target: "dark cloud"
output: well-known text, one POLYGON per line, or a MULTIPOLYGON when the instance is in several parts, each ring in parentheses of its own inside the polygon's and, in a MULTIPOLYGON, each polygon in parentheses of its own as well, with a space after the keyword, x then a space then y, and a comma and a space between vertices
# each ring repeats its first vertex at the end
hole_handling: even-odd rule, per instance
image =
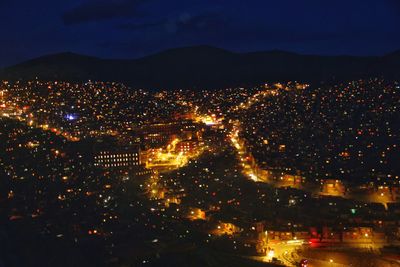
POLYGON ((142 23, 126 23, 118 25, 117 26, 118 29, 132 31, 143 30, 147 29, 161 26, 167 23, 167 21, 166 19, 162 19, 154 22, 142 23))
POLYGON ((169 33, 175 33, 195 31, 215 30, 221 26, 227 21, 217 14, 213 13, 200 14, 196 15, 191 15, 190 13, 184 12, 174 18, 164 18, 156 21, 144 23, 127 23, 118 25, 117 28, 119 29, 131 31, 146 30, 153 28, 160 29, 169 33))
POLYGON ((212 31, 216 30, 225 24, 228 23, 227 19, 217 14, 212 13, 204 14, 193 16, 187 14, 182 14, 174 23, 176 26, 176 32, 183 31, 202 31, 206 30, 207 31, 212 30, 212 31))
POLYGON ((386 0, 386 1, 389 5, 390 7, 394 9, 398 12, 400 12, 400 0, 386 0))
POLYGON ((0 7, 5 8, 3 7, 8 7, 11 3, 12 5, 12 0, 0 0, 0 7))
POLYGON ((93 21, 108 20, 106 19, 131 17, 137 15, 138 15, 137 6, 146 0, 88 0, 88 1, 68 11, 63 14, 63 19, 64 23, 68 25, 72 24, 76 24, 93 21))

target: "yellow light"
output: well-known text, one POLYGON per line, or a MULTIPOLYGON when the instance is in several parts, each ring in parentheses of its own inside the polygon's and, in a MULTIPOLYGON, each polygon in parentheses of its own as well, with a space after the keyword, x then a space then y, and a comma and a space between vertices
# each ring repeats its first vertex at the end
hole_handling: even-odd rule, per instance
POLYGON ((268 258, 271 259, 275 256, 275 254, 274 250, 270 250, 267 255, 268 258))

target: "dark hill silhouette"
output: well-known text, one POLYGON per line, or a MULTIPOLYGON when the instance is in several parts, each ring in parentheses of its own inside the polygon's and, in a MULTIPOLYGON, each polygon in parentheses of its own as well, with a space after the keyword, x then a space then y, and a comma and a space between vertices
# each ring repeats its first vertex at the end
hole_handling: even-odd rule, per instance
POLYGON ((85 81, 89 80, 114 81, 123 82, 133 87, 168 89, 169 88, 211 88, 231 86, 251 85, 269 81, 282 81, 293 80, 313 82, 355 79, 369 77, 382 77, 388 79, 400 79, 400 50, 383 56, 370 57, 302 55, 278 50, 265 52, 237 53, 209 46, 190 47, 171 49, 149 56, 132 60, 125 60, 103 59, 70 53, 63 53, 45 56, 3 69, 0 74, 2 79, 33 79, 37 77, 42 80, 85 81))

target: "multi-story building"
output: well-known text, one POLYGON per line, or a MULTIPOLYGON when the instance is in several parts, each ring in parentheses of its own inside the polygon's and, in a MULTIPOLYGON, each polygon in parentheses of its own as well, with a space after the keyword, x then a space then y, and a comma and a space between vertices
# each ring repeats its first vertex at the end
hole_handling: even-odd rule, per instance
POLYGON ((122 168, 137 167, 141 165, 140 154, 140 148, 131 148, 133 149, 117 150, 104 150, 99 152, 94 155, 94 165, 101 168, 122 168))
POLYGON ((190 121, 182 121, 176 122, 153 124, 144 126, 142 128, 135 131, 136 135, 141 136, 142 141, 146 147, 151 148, 162 146, 167 144, 172 140, 176 138, 188 139, 197 138, 201 138, 201 132, 199 126, 194 123, 190 121))
POLYGON ((198 141, 192 140, 184 140, 186 141, 182 141, 177 144, 176 149, 177 151, 182 153, 185 154, 190 154, 194 152, 198 146, 198 141))

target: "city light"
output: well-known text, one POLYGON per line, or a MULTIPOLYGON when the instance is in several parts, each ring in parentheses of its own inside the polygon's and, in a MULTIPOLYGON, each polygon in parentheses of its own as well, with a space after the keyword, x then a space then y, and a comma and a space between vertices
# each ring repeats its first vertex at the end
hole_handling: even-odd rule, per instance
POLYGON ((72 121, 76 120, 77 118, 77 116, 72 114, 67 114, 65 117, 67 120, 72 121))
POLYGON ((41 238, 66 242, 65 247, 96 244, 105 244, 103 248, 113 257, 130 251, 131 241, 146 249, 137 261, 149 264, 162 260, 149 251, 167 250, 188 252, 201 248, 232 257, 289 266, 323 266, 348 265, 364 257, 375 263, 393 254, 391 244, 397 245, 399 238, 396 221, 398 210, 399 182, 395 158, 398 154, 397 131, 393 123, 397 118, 397 91, 392 83, 377 79, 309 86, 294 82, 239 88, 208 90, 176 90, 157 92, 132 89, 120 83, 90 82, 81 83, 32 81, 7 84, 7 92, 1 100, 7 105, 1 111, 0 151, 0 173, 4 181, 4 197, 0 201, 10 206, 3 218, 16 229, 27 221, 34 220, 34 226, 28 229, 41 238), (360 113, 360 119, 353 117, 353 113, 360 113), (63 219, 68 216, 72 218, 70 223, 63 219), (44 94, 36 94, 39 87, 44 94))

